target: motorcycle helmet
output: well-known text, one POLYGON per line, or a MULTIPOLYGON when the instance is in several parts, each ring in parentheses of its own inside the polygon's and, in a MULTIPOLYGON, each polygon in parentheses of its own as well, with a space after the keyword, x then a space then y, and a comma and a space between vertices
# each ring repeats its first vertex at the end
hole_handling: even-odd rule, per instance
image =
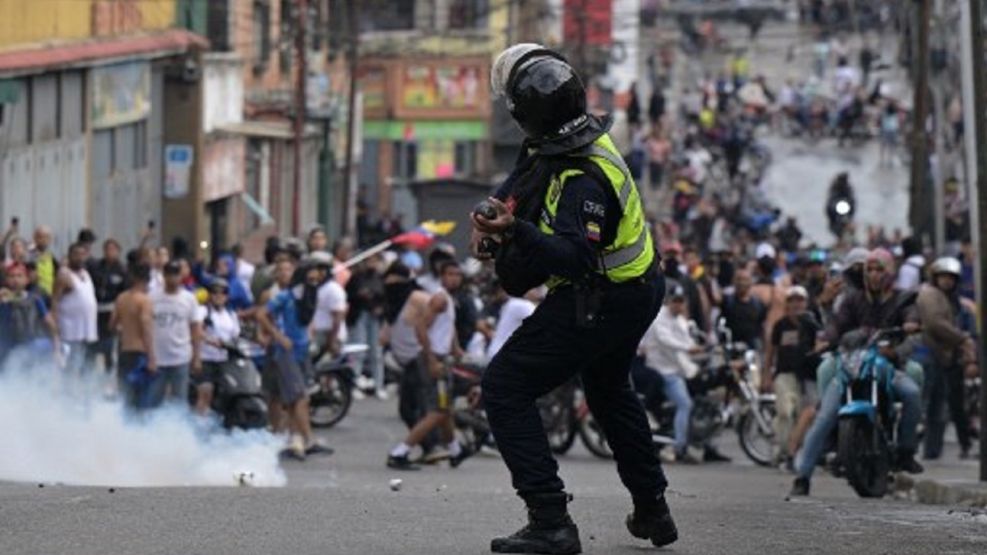
POLYGON ((931 276, 935 276, 941 274, 949 274, 959 278, 962 273, 962 266, 959 260, 953 257, 947 257, 941 257, 934 261, 930 269, 931 276))
POLYGON ((508 48, 498 56, 491 69, 491 86, 494 97, 504 97, 509 111, 514 119, 529 138, 540 141, 551 141, 571 136, 585 129, 590 123, 587 108, 585 88, 577 73, 560 54, 541 45, 532 43, 522 43, 508 48))

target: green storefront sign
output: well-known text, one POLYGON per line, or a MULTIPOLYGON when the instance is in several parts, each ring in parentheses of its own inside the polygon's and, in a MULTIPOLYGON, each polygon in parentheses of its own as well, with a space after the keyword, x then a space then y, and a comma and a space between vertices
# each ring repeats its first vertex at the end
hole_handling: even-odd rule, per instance
POLYGON ((363 125, 363 135, 364 139, 401 141, 410 137, 411 140, 438 140, 481 141, 489 139, 489 126, 486 121, 454 120, 452 121, 365 121, 363 125))

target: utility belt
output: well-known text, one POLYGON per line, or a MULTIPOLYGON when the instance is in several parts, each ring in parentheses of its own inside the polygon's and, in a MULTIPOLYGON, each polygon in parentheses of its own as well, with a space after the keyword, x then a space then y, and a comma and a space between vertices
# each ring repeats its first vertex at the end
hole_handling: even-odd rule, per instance
POLYGON ((575 319, 577 328, 592 329, 597 327, 604 296, 607 292, 654 283, 660 274, 656 255, 656 261, 641 276, 620 282, 614 282, 599 274, 594 274, 579 282, 570 284, 574 292, 575 304, 575 319))

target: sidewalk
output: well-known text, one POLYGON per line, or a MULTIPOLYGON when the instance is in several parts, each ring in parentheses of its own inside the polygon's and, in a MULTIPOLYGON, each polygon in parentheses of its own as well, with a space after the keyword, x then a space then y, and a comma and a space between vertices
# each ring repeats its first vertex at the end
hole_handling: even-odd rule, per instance
POLYGON ((926 470, 922 475, 913 476, 898 474, 895 478, 895 488, 896 496, 906 498, 921 504, 936 505, 953 505, 977 508, 987 508, 987 482, 978 482, 979 468, 979 461, 974 458, 963 460, 958 459, 958 452, 956 444, 949 444, 942 458, 935 462, 922 461, 926 470))

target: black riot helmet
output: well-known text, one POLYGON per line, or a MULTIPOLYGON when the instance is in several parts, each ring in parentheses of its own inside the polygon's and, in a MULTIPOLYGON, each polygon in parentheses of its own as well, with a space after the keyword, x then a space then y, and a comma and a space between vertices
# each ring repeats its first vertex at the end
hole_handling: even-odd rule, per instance
POLYGON ((491 71, 491 84, 495 96, 504 96, 510 113, 529 138, 538 141, 551 141, 566 138, 586 128, 591 121, 587 114, 586 92, 581 79, 561 55, 540 45, 527 43, 512 46, 499 55, 491 71))

